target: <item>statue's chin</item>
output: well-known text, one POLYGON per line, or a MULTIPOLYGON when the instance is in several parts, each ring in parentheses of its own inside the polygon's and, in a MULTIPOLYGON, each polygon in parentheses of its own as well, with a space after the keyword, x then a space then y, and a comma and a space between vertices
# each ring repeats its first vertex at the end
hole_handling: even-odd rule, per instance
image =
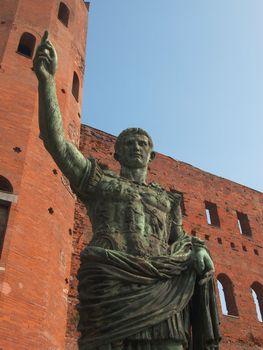
POLYGON ((147 164, 143 164, 145 163, 143 162, 139 159, 134 159, 134 160, 129 162, 124 165, 126 168, 131 169, 142 169, 147 167, 147 164))

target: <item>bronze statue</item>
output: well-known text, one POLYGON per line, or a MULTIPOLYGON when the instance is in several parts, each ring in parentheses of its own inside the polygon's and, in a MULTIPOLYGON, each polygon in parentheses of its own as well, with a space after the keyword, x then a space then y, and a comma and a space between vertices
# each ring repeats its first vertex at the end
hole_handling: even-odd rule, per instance
POLYGON ((73 190, 86 206, 93 227, 93 236, 91 241, 81 254, 81 264, 78 275, 79 283, 79 303, 78 307, 80 318, 78 329, 82 333, 78 343, 81 350, 95 349, 106 350, 116 349, 135 350, 181 350, 185 349, 204 350, 219 349, 219 326, 213 280, 214 265, 207 249, 202 240, 186 235, 182 227, 182 219, 179 194, 168 192, 156 183, 146 184, 148 163, 154 159, 153 144, 149 135, 143 129, 133 128, 124 130, 117 139, 115 149, 115 159, 120 162, 121 168, 120 176, 110 171, 102 170, 94 158, 86 159, 75 146, 64 138, 62 122, 56 95, 55 76, 57 61, 57 56, 46 31, 34 59, 34 69, 39 82, 39 123, 44 145, 70 183, 73 190))

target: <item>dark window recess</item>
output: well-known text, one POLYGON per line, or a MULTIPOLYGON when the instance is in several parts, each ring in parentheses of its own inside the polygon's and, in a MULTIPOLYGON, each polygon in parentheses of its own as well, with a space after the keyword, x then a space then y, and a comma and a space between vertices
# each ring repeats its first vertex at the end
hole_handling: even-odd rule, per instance
POLYGON ((9 213, 10 204, 8 203, 9 204, 1 202, 0 203, 0 257, 2 252, 5 235, 6 229, 9 213))
POLYGON ((209 240, 210 238, 210 236, 209 235, 205 235, 205 240, 209 240))
POLYGON ((249 236, 253 235, 252 234, 248 218, 249 217, 245 214, 237 211, 237 214, 238 226, 241 234, 249 236))
MULTIPOLYGON (((6 230, 8 220, 9 212, 10 207, 11 203, 3 200, 0 200, 0 257, 1 257, 4 241, 6 230)), ((13 192, 13 188, 9 181, 5 178, 2 176, 0 176, 0 191, 4 192, 11 193, 13 192)))
POLYGON ((4 177, 0 175, 0 191, 11 193, 13 193, 13 188, 10 182, 4 177))
POLYGON ((74 71, 72 86, 72 93, 77 102, 78 102, 79 98, 79 79, 76 73, 74 71))
POLYGON ((19 44, 17 49, 17 53, 21 54, 29 58, 32 58, 35 46, 36 40, 36 38, 30 33, 26 32, 24 33, 23 33, 20 39, 19 44))
POLYGON ((251 291, 252 295, 255 305, 258 321, 263 322, 263 286, 261 283, 257 282, 253 282, 253 283, 251 286, 251 291))
POLYGON ((205 202, 205 206, 207 221, 208 224, 211 225, 215 226, 220 227, 220 223, 218 213, 216 204, 206 201, 205 202))
POLYGON ((173 193, 179 194, 181 197, 180 204, 182 215, 185 216, 187 215, 186 212, 184 197, 184 193, 176 190, 175 189, 171 189, 169 190, 173 193))
POLYGON ((256 249, 254 249, 254 254, 258 256, 259 255, 259 251, 256 249))
POLYGON ((218 285, 220 299, 222 311, 223 314, 226 315, 238 316, 238 311, 235 299, 233 283, 232 282, 228 276, 222 273, 218 275, 217 280, 219 282, 218 285))
POLYGON ((217 238, 218 244, 222 244, 222 239, 221 238, 217 238))
POLYGON ((62 2, 61 2, 59 6, 58 17, 59 20, 67 27, 68 27, 69 17, 70 12, 68 7, 62 2))
POLYGON ((230 244, 230 245, 232 249, 235 249, 235 245, 232 241, 230 244))
POLYGON ((247 250, 246 246, 243 245, 242 248, 244 252, 247 252, 247 250))

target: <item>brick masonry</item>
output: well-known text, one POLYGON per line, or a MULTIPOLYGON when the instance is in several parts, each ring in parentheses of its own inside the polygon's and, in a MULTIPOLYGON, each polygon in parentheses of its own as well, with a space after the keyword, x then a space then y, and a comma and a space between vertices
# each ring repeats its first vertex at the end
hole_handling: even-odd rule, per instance
MULTIPOLYGON (((263 349, 263 323, 258 322, 250 288, 251 284, 256 281, 263 285, 263 197, 262 193, 206 172, 185 163, 158 153, 156 159, 150 164, 148 182, 159 182, 166 190, 176 190, 183 193, 186 212, 183 221, 185 230, 190 234, 194 234, 205 241, 211 252, 215 263, 217 277, 222 272, 229 277, 233 283, 235 296, 239 317, 222 315, 220 304, 219 309, 223 339, 221 347, 222 350, 232 350, 263 349), (220 222, 220 227, 209 225, 206 218, 205 207, 205 201, 216 203, 220 222), (236 211, 247 214, 252 232, 252 236, 241 235, 238 228, 236 211), (218 238, 222 239, 222 244, 218 243, 218 238), (254 249, 258 250, 258 255, 255 254, 254 249), (244 245, 247 251, 242 250, 244 245), (232 242, 235 246, 231 247, 232 242)), ((73 249, 68 300, 69 307, 68 312, 67 345, 66 349, 70 350, 77 349, 75 344, 77 336, 76 327, 78 317, 75 307, 77 300, 77 286, 76 275, 79 264, 79 253, 90 239, 92 234, 92 230, 83 205, 77 201, 75 213, 75 222, 73 236, 73 249)), ((118 172, 120 167, 113 158, 115 137, 99 130, 82 125, 81 132, 80 148, 86 157, 91 156, 95 157, 102 166, 118 172)))
POLYGON ((59 61, 58 71, 56 76, 58 96, 66 134, 72 141, 78 143, 79 134, 87 23, 87 8, 82 0, 62 0, 70 10, 69 22, 67 27, 57 18, 60 1, 56 0, 41 1, 31 0, 2 0, 0 8, 0 174, 10 181, 17 196, 17 204, 12 202, 0 266, 0 349, 8 350, 41 349, 65 349, 65 335, 72 241, 71 231, 73 227, 75 200, 59 170, 44 148, 39 135, 37 116, 37 80, 32 69, 32 59, 16 52, 22 33, 28 32, 35 36, 37 46, 45 29, 49 31, 51 40, 57 49, 59 61), (80 79, 80 99, 76 101, 71 92, 72 81, 74 70, 80 79))

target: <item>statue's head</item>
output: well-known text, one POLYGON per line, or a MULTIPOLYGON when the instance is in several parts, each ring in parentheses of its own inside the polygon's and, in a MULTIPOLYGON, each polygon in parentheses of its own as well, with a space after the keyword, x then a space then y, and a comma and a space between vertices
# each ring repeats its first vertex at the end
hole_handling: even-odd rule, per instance
POLYGON ((120 134, 117 138, 115 146, 115 152, 114 156, 117 161, 122 165, 128 168, 142 168, 147 167, 148 163, 155 158, 155 152, 153 152, 153 143, 151 138, 148 133, 144 130, 139 128, 128 128, 123 131, 120 134))

